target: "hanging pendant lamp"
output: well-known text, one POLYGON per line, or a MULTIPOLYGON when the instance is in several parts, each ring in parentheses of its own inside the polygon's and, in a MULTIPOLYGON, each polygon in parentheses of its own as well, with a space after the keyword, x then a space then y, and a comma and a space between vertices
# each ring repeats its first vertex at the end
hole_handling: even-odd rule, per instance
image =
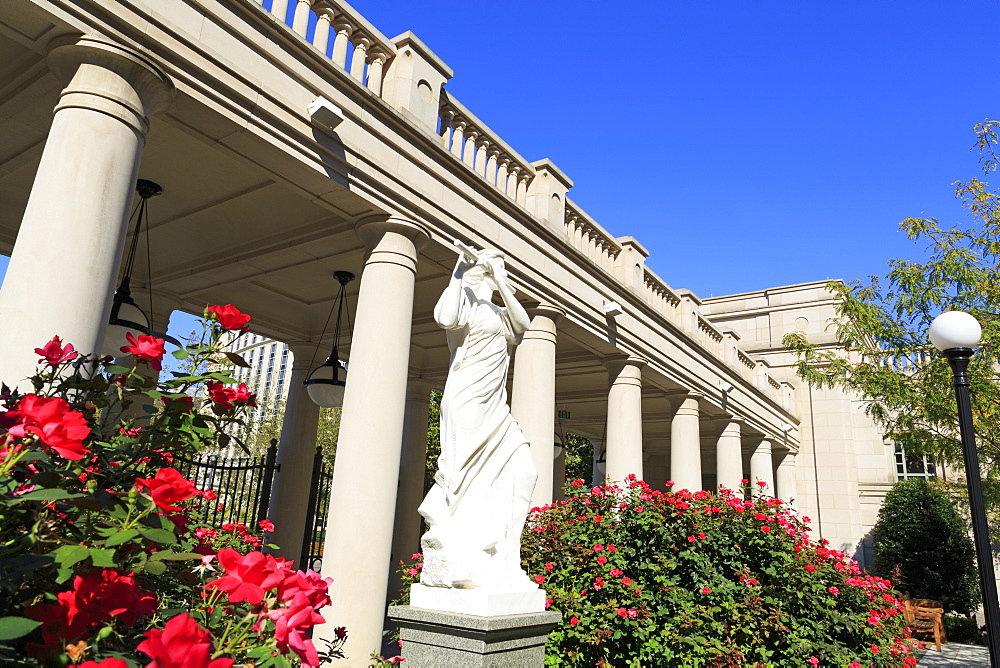
POLYGON ((131 332, 136 335, 152 333, 150 320, 146 313, 138 306, 131 294, 131 281, 138 241, 144 220, 148 228, 148 218, 147 203, 149 199, 162 193, 162 188, 156 183, 140 178, 136 185, 136 191, 141 199, 132 216, 137 221, 125 263, 122 279, 114 295, 109 319, 102 347, 103 355, 119 356, 121 347, 127 345, 126 333, 131 332))
MULTIPOLYGON (((339 349, 342 318, 346 302, 346 285, 355 279, 355 274, 344 271, 336 271, 333 276, 340 284, 340 290, 336 301, 337 315, 332 352, 324 363, 311 372, 309 376, 304 382, 311 400, 321 407, 330 408, 342 406, 346 382, 347 368, 339 359, 339 349)), ((348 322, 350 317, 348 312, 348 322)))

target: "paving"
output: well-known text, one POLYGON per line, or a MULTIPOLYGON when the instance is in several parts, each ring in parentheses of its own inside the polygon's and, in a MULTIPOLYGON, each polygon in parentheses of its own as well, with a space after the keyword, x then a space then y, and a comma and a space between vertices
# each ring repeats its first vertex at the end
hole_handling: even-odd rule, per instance
POLYGON ((932 644, 928 644, 928 650, 922 653, 919 658, 918 666, 923 667, 940 666, 959 667, 990 667, 989 652, 986 647, 951 643, 947 643, 942 646, 942 652, 938 653, 932 644))

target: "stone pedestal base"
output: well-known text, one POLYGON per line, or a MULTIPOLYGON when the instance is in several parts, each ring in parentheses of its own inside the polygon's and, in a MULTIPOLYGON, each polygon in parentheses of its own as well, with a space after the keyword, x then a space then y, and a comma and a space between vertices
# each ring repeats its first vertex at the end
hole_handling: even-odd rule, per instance
POLYGON ((544 612, 486 617, 428 610, 410 606, 391 606, 388 611, 389 619, 399 625, 405 668, 440 668, 451 667, 474 668, 529 668, 544 666, 544 650, 548 634, 560 621, 561 615, 556 612, 544 612))
POLYGON ((463 589, 426 586, 415 582, 410 589, 410 603, 412 607, 430 610, 486 617, 535 613, 545 611, 545 591, 537 587, 518 591, 500 591, 483 588, 463 589))

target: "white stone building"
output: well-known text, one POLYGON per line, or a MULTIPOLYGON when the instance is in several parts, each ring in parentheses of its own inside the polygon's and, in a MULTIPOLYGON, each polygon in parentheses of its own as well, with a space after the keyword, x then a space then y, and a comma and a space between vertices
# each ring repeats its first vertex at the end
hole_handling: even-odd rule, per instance
POLYGON ((748 476, 799 506, 837 548, 855 550, 871 525, 882 494, 895 478, 893 455, 854 399, 836 391, 811 390, 795 379, 780 337, 794 328, 820 335, 834 305, 819 282, 706 300, 674 288, 644 265, 649 253, 636 238, 612 235, 568 197, 574 182, 549 159, 527 161, 445 88, 453 71, 411 32, 389 38, 340 0, 272 0, 267 9, 255 0, 15 0, 0 13, 0 250, 12 257, 0 297, 0 378, 12 384, 32 373, 34 347, 58 334, 81 350, 94 350, 103 334, 125 244, 136 177, 156 181, 165 190, 150 209, 151 268, 138 256, 135 279, 156 296, 153 326, 161 332, 172 310, 200 313, 206 303, 235 304, 254 317, 255 334, 287 343, 284 383, 288 393, 273 503, 277 544, 300 546, 318 413, 302 388, 312 354, 323 338, 324 322, 339 287, 330 274, 345 269, 359 276, 347 289, 355 326, 340 354, 350 361, 328 525, 323 573, 334 578, 329 625, 349 627, 348 655, 365 658, 379 647, 391 561, 417 547, 428 390, 444 383, 448 347, 430 312, 455 263, 454 239, 501 250, 533 322, 515 356, 510 399, 541 473, 534 497, 539 504, 552 498, 555 408, 572 412, 562 427, 603 444, 610 479, 634 473, 655 484, 672 478, 678 488, 733 486, 748 476))

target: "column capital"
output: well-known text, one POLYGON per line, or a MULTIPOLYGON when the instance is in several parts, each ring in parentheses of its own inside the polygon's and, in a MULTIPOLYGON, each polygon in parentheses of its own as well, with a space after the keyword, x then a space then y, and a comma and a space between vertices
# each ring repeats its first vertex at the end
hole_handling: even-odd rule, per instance
POLYGON ((530 317, 534 318, 537 314, 551 319, 554 323, 562 317, 566 315, 566 311, 562 308, 556 305, 544 302, 540 302, 529 305, 525 305, 525 308, 530 317))
POLYGON ((410 240, 418 253, 430 238, 430 231, 421 224, 389 214, 376 214, 361 218, 355 225, 355 230, 371 251, 388 232, 400 235, 410 240))
POLYGON ((144 138, 149 128, 149 118, 165 110, 173 98, 175 91, 173 84, 160 66, 146 56, 126 47, 99 37, 86 35, 58 37, 49 44, 48 62, 50 70, 65 84, 54 112, 67 108, 85 108, 112 116, 129 126, 144 138))
POLYGON ((648 364, 648 360, 639 356, 622 353, 620 354, 614 354, 606 356, 601 360, 603 365, 607 368, 618 368, 622 366, 632 366, 640 369, 648 364))
POLYGON ((349 35, 352 33, 355 27, 353 23, 344 15, 339 15, 330 23, 338 33, 345 33, 349 35))
POLYGON ((368 47, 373 43, 373 40, 366 35, 362 33, 357 33, 356 35, 352 35, 352 40, 351 40, 355 47, 363 50, 367 51, 368 47))

